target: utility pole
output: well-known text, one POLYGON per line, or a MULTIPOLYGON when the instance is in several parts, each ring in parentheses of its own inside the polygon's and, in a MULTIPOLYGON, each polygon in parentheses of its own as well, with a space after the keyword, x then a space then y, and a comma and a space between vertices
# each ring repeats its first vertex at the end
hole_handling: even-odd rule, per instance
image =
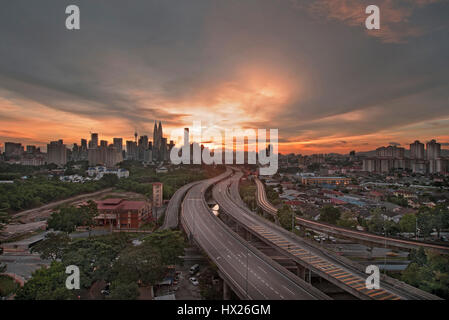
POLYGON ((292 212, 292 232, 294 232, 294 224, 295 212, 292 212))
POLYGON ((417 224, 418 220, 417 222, 418 218, 416 214, 415 216, 415 239, 417 242, 418 238, 418 222, 417 224))
POLYGON ((247 253, 246 274, 246 295, 248 298, 248 282, 249 268, 249 264, 248 266, 249 260, 249 250, 247 247, 247 253))
POLYGON ((386 272, 386 262, 387 254, 386 250, 387 246, 387 231, 385 223, 386 218, 385 220, 384 218, 384 231, 385 241, 385 245, 384 262, 384 275, 386 272))

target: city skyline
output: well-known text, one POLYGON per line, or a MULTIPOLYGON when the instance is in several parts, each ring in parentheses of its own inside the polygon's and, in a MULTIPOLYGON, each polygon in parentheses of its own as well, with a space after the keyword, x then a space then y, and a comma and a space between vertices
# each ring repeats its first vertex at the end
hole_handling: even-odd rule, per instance
POLYGON ((377 145, 408 144, 410 136, 419 136, 423 142, 436 138, 447 147, 449 143, 449 84, 446 72, 449 68, 449 45, 447 41, 449 3, 437 0, 375 0, 381 9, 381 30, 366 30, 363 26, 366 5, 372 1, 345 0, 289 1, 200 1, 185 3, 169 1, 157 5, 150 1, 137 1, 132 7, 122 8, 119 1, 97 2, 80 1, 82 26, 80 30, 67 32, 63 23, 65 4, 46 1, 35 3, 19 0, 5 5, 0 14, 2 25, 0 35, 4 44, 0 49, 3 58, 0 62, 0 142, 21 140, 24 144, 43 145, 57 138, 71 144, 90 131, 96 131, 108 141, 115 137, 131 140, 135 131, 149 133, 155 119, 162 120, 167 131, 187 126, 195 120, 222 128, 279 128, 279 152, 308 154, 333 152, 346 153, 353 149, 364 151, 374 150, 377 145), (21 15, 19 24, 15 14, 21 15))
MULTIPOLYGON (((287 155, 287 154, 292 153, 305 156, 310 155, 330 154, 334 153, 339 154, 349 154, 354 151, 358 153, 375 152, 379 153, 379 149, 386 149, 389 147, 403 149, 407 152, 413 152, 411 148, 417 143, 420 143, 423 147, 429 143, 435 142, 439 144, 441 148, 441 151, 445 151, 449 152, 448 144, 440 141, 438 137, 434 137, 428 140, 416 138, 410 138, 410 142, 403 144, 395 143, 373 145, 373 148, 368 150, 356 150, 348 146, 349 151, 344 153, 334 152, 301 153, 289 152, 287 153, 279 151, 279 154, 287 155)), ((120 151, 127 151, 127 143, 130 142, 136 143, 136 146, 141 145, 142 138, 146 138, 151 147, 155 140, 155 132, 139 134, 136 130, 133 135, 126 139, 123 137, 114 137, 110 139, 104 139, 98 132, 90 132, 89 135, 91 140, 96 135, 97 143, 97 148, 103 141, 107 142, 107 146, 113 146, 118 149, 118 141, 122 141, 120 151), (153 136, 153 141, 148 138, 149 136, 153 136)), ((26 147, 39 148, 41 152, 47 152, 48 145, 62 140, 67 148, 71 150, 76 146, 81 147, 83 141, 88 144, 88 148, 91 148, 91 141, 87 135, 82 137, 79 137, 77 141, 68 144, 64 139, 55 138, 41 145, 24 143, 18 139, 12 139, 9 141, 4 141, 0 142, 0 152, 5 152, 5 143, 15 143, 20 144, 26 152, 26 147)), ((192 135, 190 135, 189 142, 207 146, 211 141, 204 142, 192 140, 192 135)), ((156 131, 158 136, 165 139, 166 143, 170 142, 165 134, 163 136, 159 134, 159 131, 156 131)), ((424 155, 423 153, 422 158, 426 158, 426 149, 423 149, 424 155)), ((181 147, 181 145, 173 144, 176 146, 181 147)))

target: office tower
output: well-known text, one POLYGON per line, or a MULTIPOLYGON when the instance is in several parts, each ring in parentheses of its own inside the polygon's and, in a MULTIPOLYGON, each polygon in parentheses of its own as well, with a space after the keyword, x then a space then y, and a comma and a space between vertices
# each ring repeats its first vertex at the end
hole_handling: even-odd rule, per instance
POLYGON ((49 143, 51 144, 47 144, 47 151, 48 163, 51 163, 56 164, 61 166, 66 164, 67 162, 67 150, 66 146, 63 142, 63 140, 59 140, 57 141, 53 141, 49 143))
POLYGON ((121 153, 122 153, 123 149, 123 139, 121 138, 113 138, 113 144, 116 149, 121 153))
POLYGON ((108 142, 105 140, 101 140, 100 142, 100 146, 103 147, 108 147, 108 142))
POLYGON ((154 161, 166 161, 167 156, 167 149, 166 151, 167 145, 165 140, 165 144, 163 147, 163 131, 161 122, 159 120, 159 124, 158 126, 156 120, 155 122, 153 132, 152 156, 152 157, 154 161))

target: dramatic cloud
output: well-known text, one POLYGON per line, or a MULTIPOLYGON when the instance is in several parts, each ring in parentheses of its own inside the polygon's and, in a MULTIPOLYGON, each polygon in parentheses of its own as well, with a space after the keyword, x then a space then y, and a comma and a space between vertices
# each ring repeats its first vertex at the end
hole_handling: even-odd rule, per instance
POLYGON ((90 131, 100 132, 101 138, 110 140, 116 136, 132 140, 134 131, 151 136, 154 120, 162 120, 165 130, 192 125, 192 120, 201 120, 205 126, 253 128, 280 128, 280 151, 314 152, 345 151, 358 148, 364 150, 393 141, 404 145, 416 139, 429 140, 434 137, 448 142, 449 112, 449 83, 448 2, 432 0, 319 0, 315 1, 263 0, 136 0, 126 4, 118 0, 41 1, 14 0, 1 5, 0 18, 0 141, 18 141, 43 145, 60 137, 70 144, 87 137, 90 131), (367 31, 363 25, 366 4, 378 4, 381 9, 381 31, 367 31), (81 8, 81 31, 65 30, 65 6, 76 3, 81 8))

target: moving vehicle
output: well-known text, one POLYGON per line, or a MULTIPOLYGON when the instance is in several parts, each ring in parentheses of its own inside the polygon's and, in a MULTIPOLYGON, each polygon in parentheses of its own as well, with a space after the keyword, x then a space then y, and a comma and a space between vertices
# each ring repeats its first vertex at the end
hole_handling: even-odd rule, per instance
POLYGON ((194 277, 192 277, 189 279, 191 283, 195 286, 197 286, 199 284, 198 280, 194 277))
POLYGON ((190 269, 190 271, 189 271, 191 275, 192 275, 198 272, 199 270, 199 264, 197 264, 193 265, 190 269))

